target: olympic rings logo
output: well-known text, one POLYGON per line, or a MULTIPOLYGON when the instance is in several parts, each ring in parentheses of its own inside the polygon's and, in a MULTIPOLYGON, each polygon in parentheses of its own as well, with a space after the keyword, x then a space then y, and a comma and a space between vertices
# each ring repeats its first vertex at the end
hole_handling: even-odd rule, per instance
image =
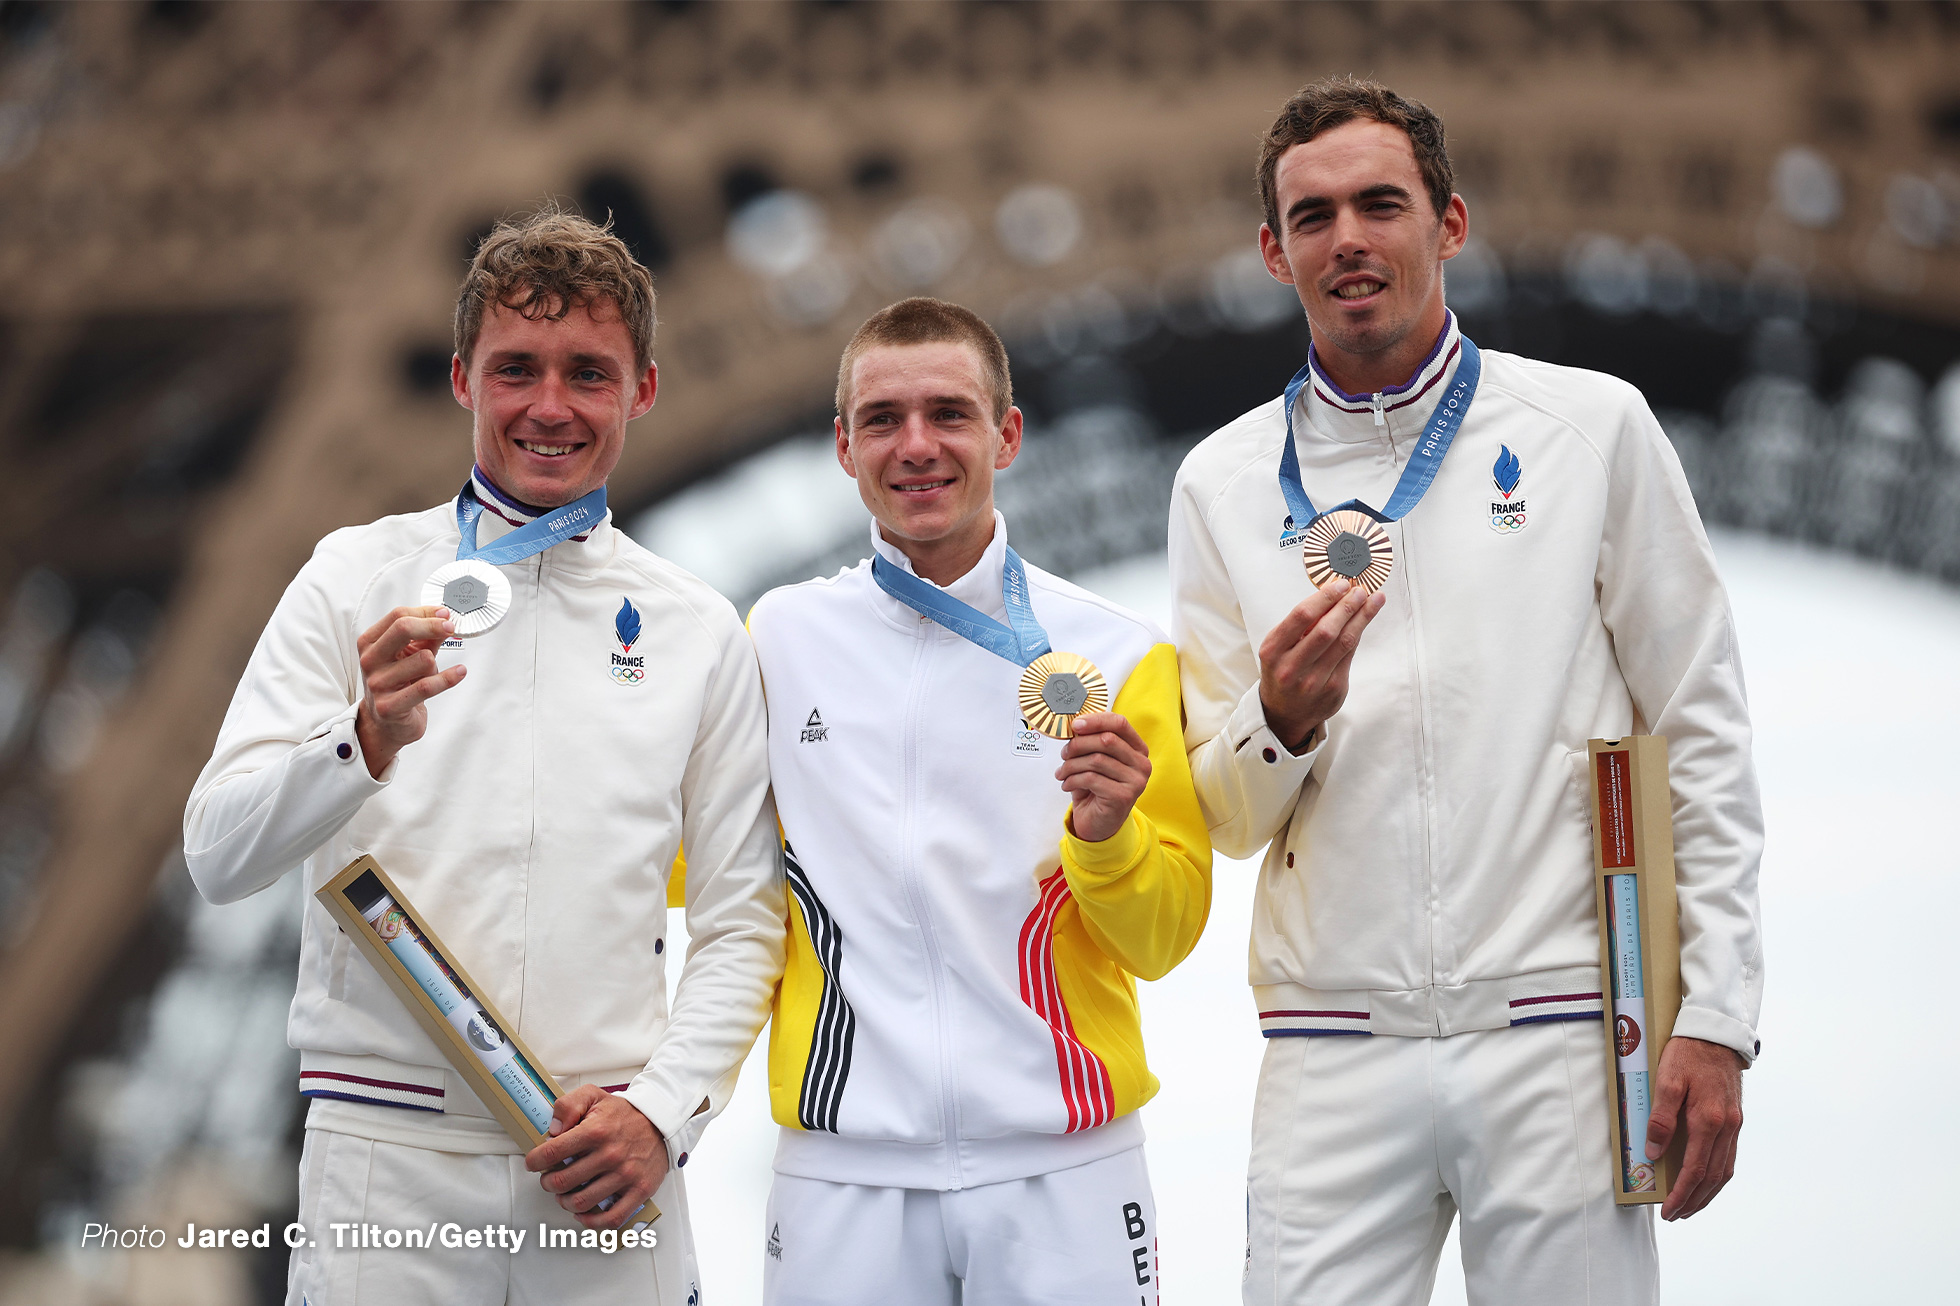
POLYGON ((643 682, 646 676, 646 672, 643 668, 614 666, 610 669, 612 677, 618 683, 630 685, 635 685, 643 682))
POLYGON ((1526 524, 1526 514, 1522 512, 1517 513, 1493 514, 1490 519, 1492 528, 1502 533, 1514 533, 1523 529, 1526 524))

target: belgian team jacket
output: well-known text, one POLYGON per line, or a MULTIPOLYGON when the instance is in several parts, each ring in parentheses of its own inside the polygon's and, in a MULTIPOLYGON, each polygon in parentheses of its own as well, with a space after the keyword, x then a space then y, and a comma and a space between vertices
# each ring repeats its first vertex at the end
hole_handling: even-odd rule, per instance
MULTIPOLYGON (((1210 847, 1182 744, 1175 650, 1146 621, 1030 565, 1033 608, 1055 648, 1088 657, 1109 679, 1114 703, 1150 747, 1152 775, 1127 824, 1101 844, 1078 841, 1066 825, 1071 802, 1055 777, 1062 742, 1023 728, 1015 694, 1022 669, 892 600, 874 583, 868 561, 835 576, 771 591, 750 614, 770 715, 769 749, 791 892, 787 965, 775 1005, 768 1069, 782 1173, 842 1182, 949 1190, 1081 1165, 1142 1141, 1136 1111, 1158 1087, 1145 1062, 1134 979, 1163 976, 1196 944, 1210 905, 1210 847)), ((946 590, 1000 620, 1006 526, 997 513, 994 540, 979 564, 946 590)), ((910 565, 874 533, 874 546, 894 565, 910 565)))
MULTIPOLYGON (((768 792, 764 706, 751 648, 735 610, 708 586, 637 545, 605 519, 588 534, 501 568, 514 590, 511 610, 492 631, 440 651, 440 665, 466 664, 466 679, 427 703, 428 731, 372 779, 353 724, 363 689, 357 639, 392 608, 420 604, 424 578, 456 555, 454 503, 330 534, 287 589, 252 656, 184 817, 185 859, 206 899, 229 903, 300 869, 309 894, 361 853, 374 854, 557 1078, 621 1090, 664 1134, 677 1164, 726 1097, 764 1019, 781 964, 784 908, 778 844, 768 792), (684 838, 689 856, 685 901, 692 952, 671 1003, 665 973, 669 870, 684 838)), ((375 971, 309 896, 289 1028, 313 1127, 462 1153, 518 1150, 375 971)), ((510 508, 480 484, 484 544, 511 530, 510 508)))
MULTIPOLYGON (((1265 725, 1256 652, 1268 632, 1312 590, 1276 473, 1287 424, 1280 399, 1263 404, 1210 436, 1187 457, 1173 490, 1170 554, 1193 770, 1218 848, 1238 857, 1265 852, 1255 904, 1250 972, 1264 1033, 1436 1035, 1559 1019, 1598 1019, 1602 998, 1585 765, 1589 738, 1651 732, 1669 739, 1685 1005, 1674 1030, 1754 1057, 1763 968, 1756 883, 1763 833, 1747 707, 1730 608, 1678 459, 1638 391, 1613 377, 1487 351, 1470 410, 1425 497, 1388 531, 1397 558, 1379 611, 1354 654, 1348 697, 1311 753, 1294 757, 1265 725)), ((1317 372, 1296 406, 1295 440, 1307 492, 1322 511, 1352 497, 1383 505, 1457 364, 1460 338, 1453 322, 1409 384, 1377 395, 1349 396, 1317 372)))

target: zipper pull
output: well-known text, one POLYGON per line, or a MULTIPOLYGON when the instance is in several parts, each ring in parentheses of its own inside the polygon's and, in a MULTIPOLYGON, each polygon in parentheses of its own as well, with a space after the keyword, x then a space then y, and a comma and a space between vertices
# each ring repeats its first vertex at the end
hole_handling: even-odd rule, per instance
POLYGON ((1372 395, 1373 424, 1378 427, 1382 427, 1386 425, 1383 405, 1384 393, 1378 392, 1372 395))

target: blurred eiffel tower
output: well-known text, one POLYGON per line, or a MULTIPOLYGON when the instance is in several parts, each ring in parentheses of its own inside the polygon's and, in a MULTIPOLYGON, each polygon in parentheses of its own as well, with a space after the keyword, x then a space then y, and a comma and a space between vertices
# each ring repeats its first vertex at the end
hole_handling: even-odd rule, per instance
MULTIPOLYGON (((1960 321, 1960 179, 1960 13, 1948 5, 993 4, 28 4, 0 9, 0 433, 10 457, 0 592, 16 596, 0 641, 0 1119, 22 1122, 4 1149, 0 1239, 33 1243, 49 1201, 77 1199, 47 1129, 79 1063, 118 1043, 142 996, 183 951, 177 842, 183 803, 257 633, 286 582, 326 531, 447 498, 469 465, 467 418, 447 397, 448 315, 463 259, 491 219, 556 194, 613 223, 658 276, 661 403, 634 431, 613 485, 615 504, 644 506, 823 415, 841 340, 861 317, 897 295, 925 289, 973 305, 1035 351, 1115 320, 1112 349, 1179 332, 1193 303, 1230 328, 1157 369, 1166 429, 1193 431, 1275 391, 1304 344, 1297 321, 1245 257, 1258 221, 1250 175, 1258 134, 1293 87, 1322 73, 1362 70, 1430 103, 1446 117, 1480 245, 1459 270, 1466 310, 1497 281, 1513 290, 1490 330, 1527 346, 1563 309, 1531 287, 1575 284, 1596 314, 1667 312, 1671 285, 1719 317, 1726 303, 1799 324, 1822 310, 1889 324, 1908 375, 1866 375, 1859 441, 1897 452, 1896 401, 1918 404, 1960 321)), ((1770 340, 1724 347, 1771 353, 1744 417, 1807 412, 1770 340)), ((1917 448, 1847 476, 1864 503, 1873 477, 1910 481, 1917 448)), ((1728 514, 1746 519, 1772 490, 1741 492, 1728 514)), ((1787 426, 1763 417, 1768 467, 1787 426)), ((1681 437, 1713 467, 1710 437, 1681 437)))

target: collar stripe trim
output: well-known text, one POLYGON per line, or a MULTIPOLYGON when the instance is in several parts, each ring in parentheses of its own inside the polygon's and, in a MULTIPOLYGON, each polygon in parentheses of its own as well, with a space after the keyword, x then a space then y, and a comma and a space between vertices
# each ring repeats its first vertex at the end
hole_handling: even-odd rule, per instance
MULTIPOLYGON (((1424 395, 1449 374, 1451 364, 1460 352, 1460 341, 1444 359, 1443 364, 1417 389, 1396 403, 1384 405, 1383 412, 1392 412, 1419 402, 1424 395)), ((1356 401, 1351 397, 1337 399, 1318 383, 1319 372, 1316 367, 1317 379, 1314 390, 1322 401, 1339 411, 1356 414, 1373 413, 1373 406, 1366 397, 1356 401), (1359 407, 1348 406, 1353 403, 1359 403, 1359 407)), ((1400 392, 1408 387, 1403 387, 1396 390, 1384 391, 1384 395, 1400 392)))
MULTIPOLYGON (((1446 309, 1445 325, 1432 348, 1412 374, 1410 380, 1398 386, 1385 388, 1381 393, 1386 396, 1401 394, 1417 384, 1425 370, 1435 363, 1445 341, 1449 339, 1455 321, 1453 313, 1446 309)), ((1371 395, 1349 395, 1335 384, 1320 365, 1315 347, 1309 343, 1309 362, 1314 372, 1342 402, 1368 405, 1371 395)))

